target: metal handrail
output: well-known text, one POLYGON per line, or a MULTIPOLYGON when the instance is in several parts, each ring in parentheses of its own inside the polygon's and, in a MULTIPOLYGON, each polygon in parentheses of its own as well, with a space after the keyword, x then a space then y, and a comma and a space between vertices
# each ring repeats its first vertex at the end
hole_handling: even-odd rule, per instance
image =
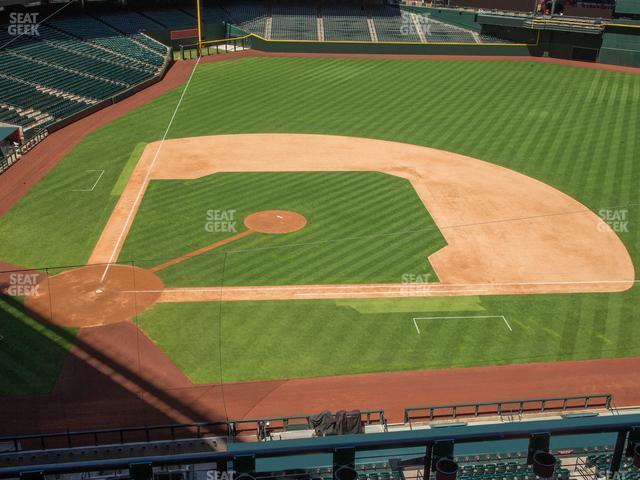
POLYGON ((519 415, 526 413, 541 413, 547 411, 562 411, 579 409, 600 408, 610 409, 612 404, 612 394, 595 394, 589 395, 511 400, 430 406, 404 408, 404 422, 409 424, 414 421, 434 420, 444 418, 477 417, 491 415, 501 416, 504 411, 512 413, 516 411, 519 415), (561 402, 560 406, 554 405, 561 402))
MULTIPOLYGON (((11 443, 16 451, 39 450, 48 450, 62 448, 70 448, 132 443, 139 442, 142 436, 146 442, 155 441, 174 441, 178 439, 202 438, 206 436, 226 436, 234 438, 252 436, 258 437, 260 433, 260 424, 269 423, 269 432, 274 433, 287 430, 292 425, 305 423, 296 421, 305 420, 310 429, 310 415, 298 415, 296 416, 282 416, 223 421, 199 422, 180 424, 167 424, 148 426, 61 432, 46 434, 40 434, 0 437, 0 443, 11 443), (133 434, 138 434, 136 439, 132 440, 133 434), (62 446, 59 441, 53 446, 51 444, 61 440, 62 446), (160 431, 164 435, 157 435, 160 431)), ((384 410, 360 410, 361 423, 364 425, 385 424, 384 410)))

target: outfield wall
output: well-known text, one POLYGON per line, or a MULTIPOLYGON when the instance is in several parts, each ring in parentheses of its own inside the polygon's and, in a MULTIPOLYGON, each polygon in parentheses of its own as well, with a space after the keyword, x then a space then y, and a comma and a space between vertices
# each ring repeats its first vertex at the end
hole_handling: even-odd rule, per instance
POLYGON ((433 43, 429 44, 421 43, 378 43, 336 42, 270 41, 257 37, 251 37, 251 48, 262 51, 273 52, 323 53, 366 54, 393 54, 416 55, 468 55, 491 56, 513 56, 532 55, 532 48, 524 44, 477 44, 433 43))
POLYGON ((563 59, 595 62, 627 66, 640 66, 640 28, 625 25, 608 27, 603 35, 551 30, 535 30, 525 27, 522 19, 469 12, 421 7, 407 7, 406 11, 411 11, 430 14, 433 18, 478 32, 505 39, 513 43, 436 43, 398 42, 386 43, 335 41, 269 40, 243 30, 233 25, 226 25, 226 38, 244 37, 252 49, 268 52, 296 53, 434 55, 523 56, 546 56, 563 59))
POLYGON ((640 67, 640 29, 635 29, 635 33, 628 28, 620 27, 610 27, 606 29, 602 39, 602 47, 599 51, 598 62, 619 65, 628 65, 640 67))
POLYGON ((537 47, 535 43, 505 43, 487 44, 463 43, 438 43, 398 42, 386 43, 335 41, 268 40, 254 34, 249 33, 233 25, 228 25, 227 34, 228 38, 235 37, 248 36, 251 48, 259 51, 287 53, 326 53, 349 54, 390 54, 423 55, 468 55, 491 56, 509 56, 536 55, 537 47))

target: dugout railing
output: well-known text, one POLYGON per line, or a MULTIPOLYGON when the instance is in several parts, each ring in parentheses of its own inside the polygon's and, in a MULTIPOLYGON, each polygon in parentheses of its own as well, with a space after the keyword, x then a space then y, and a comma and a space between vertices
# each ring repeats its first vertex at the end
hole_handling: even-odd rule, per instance
MULTIPOLYGON (((81 431, 69 431, 56 433, 0 437, 0 445, 7 445, 14 451, 25 451, 61 449, 96 446, 121 445, 143 442, 147 443, 199 439, 207 437, 224 437, 231 441, 251 441, 277 438, 277 434, 300 430, 312 430, 310 415, 297 415, 256 418, 236 420, 147 426, 81 431)), ((409 428, 415 425, 442 420, 458 420, 481 417, 520 417, 527 414, 553 413, 558 414, 576 414, 593 412, 597 410, 610 410, 614 407, 612 394, 594 394, 590 395, 526 399, 417 407, 405 407, 403 423, 409 428)), ((387 430, 387 419, 383 409, 360 410, 360 421, 363 426, 377 425, 387 430)))
POLYGON ((404 422, 410 426, 414 423, 421 423, 447 419, 461 419, 473 417, 487 417, 520 416, 528 414, 555 413, 561 414, 596 409, 611 409, 613 399, 611 394, 595 394, 589 395, 562 397, 556 397, 516 400, 509 400, 490 402, 466 403, 419 407, 409 407, 404 409, 404 422))

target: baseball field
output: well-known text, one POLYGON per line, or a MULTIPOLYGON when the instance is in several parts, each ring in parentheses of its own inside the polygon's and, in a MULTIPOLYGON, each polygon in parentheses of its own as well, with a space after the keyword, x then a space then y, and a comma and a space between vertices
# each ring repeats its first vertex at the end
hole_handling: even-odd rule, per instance
POLYGON ((26 270, 4 282, 7 294, 0 299, 0 394, 31 395, 54 393, 70 381, 69 356, 81 340, 104 352, 120 351, 117 361, 181 372, 175 387, 371 373, 631 357, 640 355, 637 270, 640 266, 640 136, 640 75, 539 62, 338 58, 247 58, 199 64, 184 84, 86 135, 47 175, 0 220, 0 260, 26 270), (137 336, 132 349, 121 348, 118 342, 137 336))

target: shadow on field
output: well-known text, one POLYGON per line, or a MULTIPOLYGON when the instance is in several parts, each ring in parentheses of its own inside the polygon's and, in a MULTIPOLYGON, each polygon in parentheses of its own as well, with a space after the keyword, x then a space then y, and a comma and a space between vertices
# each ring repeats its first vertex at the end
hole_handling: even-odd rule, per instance
MULTIPOLYGON (((170 429, 170 425, 225 419, 220 385, 212 385, 203 390, 194 387, 185 375, 130 321, 105 326, 79 329, 69 329, 54 325, 27 308, 18 296, 7 294, 7 277, 0 271, 0 361, 3 383, 0 389, 0 436, 7 436, 162 425, 168 427, 147 432, 143 431, 111 432, 100 433, 99 443, 117 443, 121 441, 143 441, 193 436, 195 429, 170 429), (197 400, 204 394, 208 395, 205 413, 197 400)), ((71 442, 76 446, 96 443, 93 435, 73 436, 71 442)), ((67 434, 55 439, 47 439, 47 448, 69 446, 67 434)), ((226 424, 207 426, 206 434, 227 434, 226 424)))

